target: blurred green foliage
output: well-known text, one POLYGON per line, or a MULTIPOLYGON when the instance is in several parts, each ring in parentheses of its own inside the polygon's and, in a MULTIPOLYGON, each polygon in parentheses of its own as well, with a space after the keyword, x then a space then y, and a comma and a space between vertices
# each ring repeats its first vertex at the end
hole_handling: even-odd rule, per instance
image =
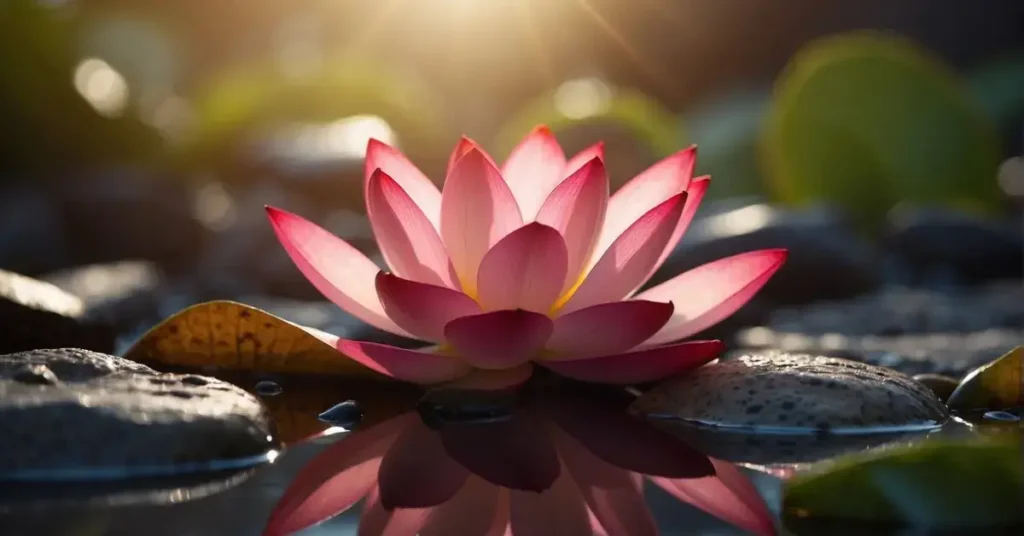
POLYGON ((907 40, 880 34, 861 32, 835 36, 812 43, 794 57, 778 81, 774 101, 764 129, 761 149, 771 190, 778 199, 798 206, 822 199, 843 206, 868 226, 880 224, 886 212, 899 201, 942 204, 970 211, 991 212, 999 206, 1001 196, 995 178, 1002 151, 994 127, 947 67, 907 40))

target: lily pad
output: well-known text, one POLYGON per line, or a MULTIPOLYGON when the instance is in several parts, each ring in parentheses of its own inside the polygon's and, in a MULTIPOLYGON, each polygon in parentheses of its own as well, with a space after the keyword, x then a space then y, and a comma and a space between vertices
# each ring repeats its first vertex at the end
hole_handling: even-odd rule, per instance
POLYGON ((952 410, 999 410, 1024 406, 1024 347, 1018 347, 996 360, 975 370, 966 376, 949 398, 947 404, 952 410))
POLYGON ((1021 457, 1021 439, 972 442, 930 442, 916 446, 858 454, 839 459, 822 470, 794 477, 784 487, 783 516, 787 526, 813 525, 812 521, 911 526, 928 529, 974 529, 1016 526, 1024 522, 1024 464, 1021 457))
POLYGON ((901 201, 944 205, 975 212, 992 212, 999 207, 1000 195, 995 179, 1000 158, 999 141, 994 127, 950 69, 917 45, 904 39, 870 32, 858 32, 815 41, 795 57, 777 84, 776 97, 767 119, 762 139, 770 185, 778 199, 798 206, 820 201, 834 202, 853 213, 867 228, 877 224, 891 207, 901 201))
POLYGON ((384 377, 349 359, 337 351, 331 343, 332 336, 314 329, 298 325, 251 306, 231 301, 211 301, 189 307, 170 317, 146 333, 125 352, 124 357, 141 363, 193 369, 209 369, 277 374, 307 374, 375 378, 380 379, 384 377))

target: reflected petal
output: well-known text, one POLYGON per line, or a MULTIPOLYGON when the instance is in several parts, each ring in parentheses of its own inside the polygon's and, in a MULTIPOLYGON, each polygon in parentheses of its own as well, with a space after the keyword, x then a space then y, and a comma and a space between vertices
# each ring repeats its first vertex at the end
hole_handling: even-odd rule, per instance
POLYGON ((512 533, 519 536, 569 536, 573 535, 588 536, 593 534, 585 500, 563 463, 560 475, 548 490, 541 492, 514 490, 510 491, 510 522, 512 533))
POLYGON ((400 508, 420 508, 436 506, 452 498, 462 488, 469 472, 448 456, 437 432, 429 429, 421 420, 413 420, 399 436, 383 458, 379 471, 379 487, 381 504, 387 509, 400 508))
POLYGON ((549 488, 559 475, 560 466, 557 454, 546 429, 536 418, 525 411, 517 411, 507 420, 484 424, 448 425, 441 430, 442 440, 449 455, 472 472, 494 484, 508 488, 538 492, 549 488))
POLYGON ((414 509, 400 509, 388 510, 381 503, 378 488, 374 487, 367 496, 357 530, 357 536, 407 536, 416 534, 425 523, 432 509, 428 508, 414 509))
POLYGON ((508 523, 507 496, 508 492, 474 475, 470 475, 461 490, 449 501, 434 508, 419 536, 502 536, 508 523))

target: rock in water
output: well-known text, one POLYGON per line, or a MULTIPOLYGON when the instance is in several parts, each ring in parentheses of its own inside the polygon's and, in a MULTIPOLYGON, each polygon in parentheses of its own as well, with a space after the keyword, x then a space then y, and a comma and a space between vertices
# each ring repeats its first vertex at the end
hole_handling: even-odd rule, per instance
POLYGON ((50 284, 0 269, 0 325, 6 326, 0 333, 0 353, 18 352, 41 348, 66 347, 82 347, 97 351, 109 352, 113 349, 116 333, 110 326, 85 319, 83 302, 78 298, 50 284))
POLYGON ((242 389, 212 378, 183 374, 163 374, 121 358, 75 349, 55 349, 0 355, 0 446, 0 478, 19 475, 27 478, 35 474, 59 474, 63 471, 113 470, 118 474, 146 473, 154 468, 169 469, 187 464, 260 456, 273 447, 269 417, 261 403, 242 389))
POLYGON ((795 432, 858 428, 887 429, 926 428, 940 424, 948 418, 947 410, 930 389, 906 376, 890 369, 837 358, 775 352, 741 357, 705 366, 686 375, 665 381, 637 399, 631 409, 637 413, 672 417, 693 423, 744 430, 772 429, 795 432))

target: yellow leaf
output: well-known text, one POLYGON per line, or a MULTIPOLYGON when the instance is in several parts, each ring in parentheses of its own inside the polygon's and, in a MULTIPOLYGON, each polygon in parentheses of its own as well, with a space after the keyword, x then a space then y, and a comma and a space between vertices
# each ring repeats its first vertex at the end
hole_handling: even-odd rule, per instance
POLYGON ((951 410, 998 410, 1024 406, 1024 347, 1018 346, 1007 354, 992 362, 975 370, 967 376, 950 396, 947 403, 951 410))

